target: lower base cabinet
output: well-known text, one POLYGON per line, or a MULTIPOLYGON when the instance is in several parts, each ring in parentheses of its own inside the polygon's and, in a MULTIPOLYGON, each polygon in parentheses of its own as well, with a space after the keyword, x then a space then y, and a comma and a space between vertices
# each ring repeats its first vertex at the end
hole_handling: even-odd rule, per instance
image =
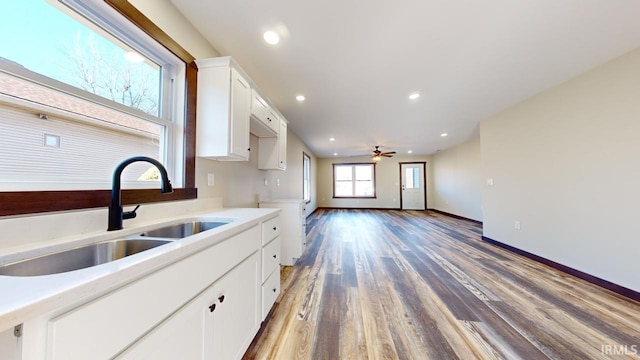
POLYGON ((260 254, 256 252, 228 273, 120 355, 116 359, 138 360, 149 359, 161 360, 188 359, 240 359, 248 346, 259 329, 260 315, 255 305, 259 300, 260 295, 255 285, 260 278, 260 254))
MULTIPOLYGON (((274 300, 273 294, 269 293, 265 303, 262 298, 264 289, 262 228, 278 228, 279 220, 276 216, 185 258, 88 302, 68 305, 43 316, 23 323, 23 333, 15 347, 5 351, 7 338, 15 342, 12 332, 0 332, 0 359, 21 360, 57 360, 148 359, 159 360, 192 359, 235 360, 241 358, 261 326, 263 312, 269 312, 274 300)), ((279 292, 279 277, 271 276, 268 288, 279 292)), ((269 269, 277 266, 270 259, 269 269)), ((275 254, 279 259, 279 245, 275 254)), ((272 275, 280 275, 277 270, 272 275)))

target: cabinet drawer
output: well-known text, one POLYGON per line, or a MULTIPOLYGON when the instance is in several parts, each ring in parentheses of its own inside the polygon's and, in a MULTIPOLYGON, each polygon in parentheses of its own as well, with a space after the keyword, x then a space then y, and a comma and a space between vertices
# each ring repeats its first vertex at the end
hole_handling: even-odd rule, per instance
POLYGON ((262 244, 265 245, 273 239, 280 234, 281 228, 280 219, 280 215, 274 218, 266 221, 262 224, 262 244))
POLYGON ((268 314, 280 293, 280 270, 273 272, 268 278, 262 286, 262 320, 264 320, 268 314))
POLYGON ((262 248, 262 284, 266 280, 269 275, 277 268, 279 267, 281 255, 280 237, 279 236, 262 248))
POLYGON ((231 269, 260 248, 260 228, 256 226, 130 284, 98 299, 52 319, 48 325, 48 360, 96 359, 111 358, 157 324, 231 269))

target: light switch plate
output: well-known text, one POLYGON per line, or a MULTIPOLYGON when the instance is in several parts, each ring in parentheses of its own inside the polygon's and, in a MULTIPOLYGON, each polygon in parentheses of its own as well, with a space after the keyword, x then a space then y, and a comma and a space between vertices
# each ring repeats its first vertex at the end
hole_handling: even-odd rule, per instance
POLYGON ((215 178, 213 173, 209 173, 208 176, 207 180, 208 186, 214 186, 215 184, 215 178))

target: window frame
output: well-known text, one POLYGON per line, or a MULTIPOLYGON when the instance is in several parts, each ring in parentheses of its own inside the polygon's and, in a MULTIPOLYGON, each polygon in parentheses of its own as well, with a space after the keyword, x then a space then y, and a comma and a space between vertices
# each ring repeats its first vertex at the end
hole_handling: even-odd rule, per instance
POLYGON ((302 166, 303 174, 302 173, 303 182, 302 187, 303 199, 307 204, 311 202, 311 159, 309 155, 303 151, 303 168, 302 166))
POLYGON ((377 199, 376 184, 376 162, 362 162, 360 163, 332 163, 333 173, 333 199, 377 199), (373 183, 373 196, 336 196, 336 166, 352 166, 353 178, 351 181, 354 188, 354 195, 355 193, 355 165, 371 165, 373 175, 372 179, 373 183))
MULTIPOLYGON (((126 205, 148 203, 197 199, 197 189, 195 185, 195 145, 196 115, 197 67, 194 62, 195 58, 137 9, 126 0, 102 0, 107 4, 180 59, 185 63, 185 100, 183 165, 183 187, 174 189, 174 193, 162 194, 156 189, 134 189, 122 190, 122 204, 126 205)), ((109 206, 111 190, 61 190, 59 191, 22 191, 0 192, 0 216, 26 215, 47 212, 89 209, 109 206)))

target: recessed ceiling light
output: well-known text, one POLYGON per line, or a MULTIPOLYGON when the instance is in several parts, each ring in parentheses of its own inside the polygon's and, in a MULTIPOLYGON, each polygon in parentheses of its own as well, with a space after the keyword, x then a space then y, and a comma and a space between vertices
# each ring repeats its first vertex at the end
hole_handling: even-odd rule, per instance
POLYGON ((274 45, 278 44, 280 40, 280 39, 279 35, 273 31, 268 31, 263 34, 263 36, 264 40, 268 43, 274 45))
POLYGON ((412 150, 408 150, 408 153, 411 154, 412 152, 412 150))
POLYGON ((336 139, 332 137, 328 139, 330 140, 328 141, 335 141, 336 139))
POLYGON ((414 92, 416 93, 413 93, 409 95, 409 99, 414 100, 420 97, 420 94, 418 92, 414 92))
POLYGON ((333 153, 334 156, 337 156, 339 154, 337 153, 333 153))
POLYGON ((448 133, 444 133, 440 134, 441 137, 445 137, 448 136, 448 133))
POLYGON ((296 98, 297 101, 301 102, 305 101, 306 97, 303 95, 297 95, 296 98))

